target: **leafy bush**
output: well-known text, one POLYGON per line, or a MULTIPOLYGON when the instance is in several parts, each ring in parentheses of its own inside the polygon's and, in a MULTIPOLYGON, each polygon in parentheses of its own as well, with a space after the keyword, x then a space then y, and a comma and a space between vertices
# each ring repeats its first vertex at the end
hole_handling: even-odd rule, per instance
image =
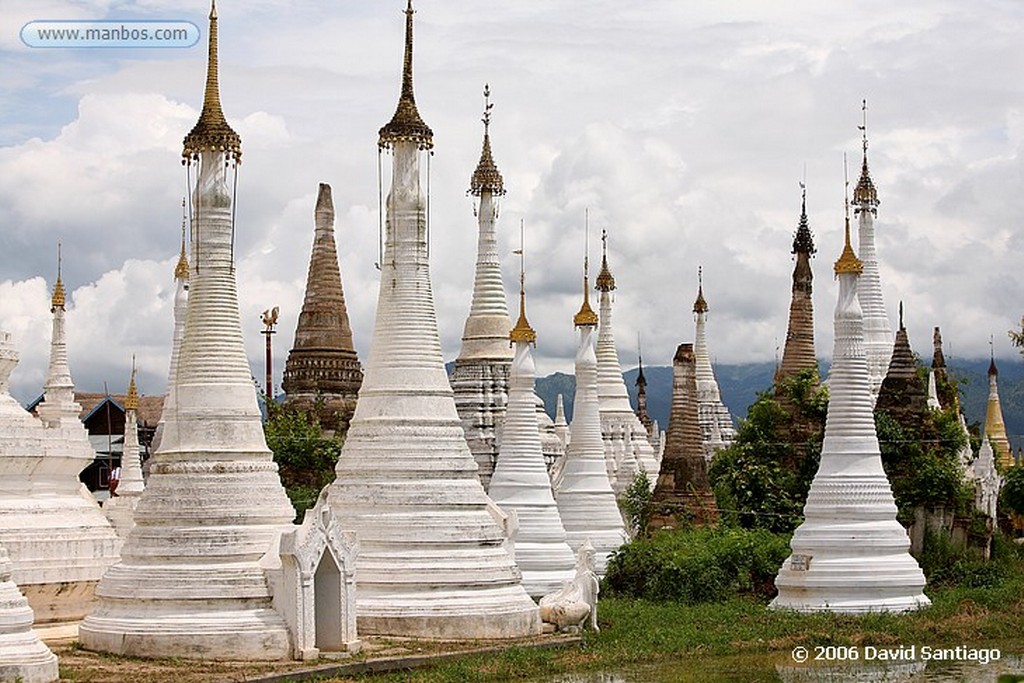
POLYGON ((647 473, 642 466, 634 476, 633 479, 622 494, 619 504, 623 511, 632 536, 646 536, 653 511, 652 504, 653 487, 647 473))
POLYGON ((1020 515, 1024 515, 1024 466, 1016 466, 1009 469, 1005 476, 1003 485, 1000 494, 1000 506, 1004 511, 1020 515))
POLYGON ((264 426, 267 443, 274 455, 282 482, 297 514, 296 519, 301 522, 304 511, 313 506, 322 488, 334 480, 336 462, 341 451, 342 443, 340 439, 324 437, 319 421, 311 415, 272 402, 268 404, 269 416, 264 426))
POLYGON ((765 530, 748 530, 732 528, 701 528, 684 531, 660 531, 649 539, 638 539, 621 547, 609 560, 603 588, 610 595, 661 601, 675 601, 691 604, 722 601, 736 594, 748 594, 764 600, 775 594, 774 578, 789 552, 788 535, 778 535, 765 530))
MULTIPOLYGON (((985 561, 976 554, 960 544, 954 543, 947 534, 927 532, 925 536, 920 562, 929 585, 933 587, 941 586, 975 588, 988 588, 998 586, 1007 576, 1007 566, 1012 563, 1019 563, 1019 558, 1012 559, 1010 563, 1003 561, 985 561)), ((1004 557, 1009 557, 1010 553, 1004 551, 1004 557)))

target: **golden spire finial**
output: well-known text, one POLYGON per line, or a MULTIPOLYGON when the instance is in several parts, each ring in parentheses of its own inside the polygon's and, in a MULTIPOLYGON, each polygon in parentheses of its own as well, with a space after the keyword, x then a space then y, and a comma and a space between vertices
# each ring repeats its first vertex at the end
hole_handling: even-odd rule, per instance
POLYGON ((52 296, 51 307, 51 312, 53 312, 58 308, 65 309, 65 290, 62 281, 62 244, 58 240, 58 254, 57 275, 52 296))
POLYGON ((189 266, 186 253, 186 201, 184 197, 182 199, 182 215, 181 238, 181 247, 178 261, 174 271, 174 278, 180 280, 189 280, 189 266))
POLYGON ((128 390, 125 398, 124 405, 125 410, 137 410, 139 403, 139 396, 137 391, 135 378, 136 376, 136 365, 135 356, 133 353, 132 362, 132 368, 128 390))
POLYGON ((599 320, 597 315, 592 309, 589 303, 589 210, 587 209, 585 215, 586 226, 585 233, 585 252, 583 286, 583 302, 580 310, 574 315, 574 325, 579 327, 588 326, 594 327, 598 325, 599 320))
POLYGON ((511 343, 519 342, 536 344, 536 332, 530 325, 527 319, 525 311, 525 270, 524 223, 521 218, 521 230, 520 249, 513 251, 520 256, 521 267, 520 270, 520 308, 519 317, 515 326, 510 332, 509 337, 511 343))
POLYGON ((239 162, 242 153, 240 136, 227 123, 220 103, 219 88, 218 28, 216 10, 214 1, 209 15, 208 64, 203 106, 199 119, 194 127, 184 139, 183 155, 183 163, 197 159, 203 151, 221 152, 225 154, 228 160, 239 162))
POLYGON ((490 111, 494 105, 489 102, 489 84, 485 84, 484 93, 485 105, 482 120, 484 127, 483 145, 480 159, 471 179, 471 185, 468 193, 474 196, 479 196, 485 191, 489 191, 495 195, 500 196, 505 194, 502 177, 493 159, 489 137, 490 111))
POLYGON ((854 191, 854 203, 858 205, 858 211, 867 208, 874 211, 879 202, 877 198, 877 192, 869 173, 867 156, 868 142, 866 131, 866 98, 862 103, 862 125, 857 128, 862 131, 863 160, 860 179, 854 191))
POLYGON ((837 276, 846 273, 850 273, 860 275, 863 271, 863 263, 858 259, 853 250, 851 245, 850 230, 850 219, 848 190, 849 184, 847 173, 846 158, 844 154, 844 194, 845 216, 845 244, 839 259, 835 262, 834 271, 837 276))
POLYGON ((698 294, 694 304, 693 311, 695 313, 706 313, 709 309, 708 305, 704 297, 702 287, 702 266, 698 266, 698 294))
POLYGON ((412 0, 408 0, 406 13, 405 47, 404 53, 402 83, 399 101, 391 121, 380 129, 378 144, 380 148, 390 148, 395 142, 406 141, 415 142, 420 150, 428 150, 433 148, 432 131, 421 118, 415 102, 413 83, 413 13, 412 0))
POLYGON ((595 281, 596 289, 603 292, 609 292, 615 290, 615 281, 609 269, 607 258, 607 231, 602 228, 602 267, 595 281))

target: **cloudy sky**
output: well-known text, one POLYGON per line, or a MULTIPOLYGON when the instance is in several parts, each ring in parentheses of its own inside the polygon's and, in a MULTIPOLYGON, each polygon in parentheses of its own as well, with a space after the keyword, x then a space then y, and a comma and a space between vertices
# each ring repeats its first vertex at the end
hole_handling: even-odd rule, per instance
MULTIPOLYGON (((421 114, 436 133, 431 182, 432 272, 445 359, 455 358, 471 292, 477 230, 467 186, 480 151, 483 85, 492 85, 494 154, 507 185, 499 226, 506 285, 515 285, 519 221, 525 219, 530 319, 539 332, 538 369, 571 371, 573 314, 579 305, 585 209, 589 208, 595 258, 600 229, 608 229, 610 259, 618 285, 615 322, 624 369, 634 364, 636 333, 643 334, 645 362, 668 365, 676 343, 692 340, 697 268, 703 264, 711 351, 719 363, 772 360, 785 334, 792 268, 790 248, 800 209, 800 181, 806 170, 809 220, 820 252, 814 262, 818 354, 829 357, 835 288, 830 267, 841 249, 844 152, 855 181, 860 160, 861 99, 867 98, 871 172, 879 191, 878 245, 886 304, 895 325, 897 302, 904 299, 912 346, 929 355, 932 326, 941 324, 949 357, 987 357, 992 334, 997 357, 1017 361, 1005 333, 1021 317, 1024 111, 1024 4, 1013 0, 816 1, 540 0, 417 0, 415 89, 421 114)), ((205 0, 3 0, 0 41, 0 328, 11 332, 23 357, 12 390, 23 401, 39 393, 44 378, 57 241, 63 241, 72 373, 79 389, 122 391, 135 353, 143 393, 163 392, 172 326, 173 266, 178 247, 185 174, 179 162, 182 138, 197 118, 204 86, 207 4, 205 0), (204 30, 199 46, 186 49, 32 49, 20 43, 19 30, 31 19, 189 19, 204 30)), ((377 130, 393 113, 400 81, 404 0, 220 0, 221 93, 226 115, 244 140, 237 215, 237 270, 247 348, 257 376, 263 377, 259 312, 276 304, 282 312, 275 350, 277 383, 291 342, 308 264, 317 183, 333 184, 343 281, 358 351, 367 359, 377 295, 377 130)))

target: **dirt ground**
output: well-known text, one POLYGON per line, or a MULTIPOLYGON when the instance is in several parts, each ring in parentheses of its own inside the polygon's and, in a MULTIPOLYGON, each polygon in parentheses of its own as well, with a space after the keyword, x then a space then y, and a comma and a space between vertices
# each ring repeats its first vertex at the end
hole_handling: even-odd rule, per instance
MULTIPOLYGON (((156 660, 95 653, 83 650, 75 643, 50 645, 59 658, 61 681, 73 681, 77 683, 229 683, 249 681, 265 676, 302 671, 321 666, 390 658, 419 657, 449 653, 469 653, 497 645, 487 641, 451 642, 422 641, 364 638, 362 651, 351 657, 324 658, 311 662, 294 662, 196 661, 174 658, 156 660)), ((518 645, 548 645, 566 638, 549 636, 514 641, 518 645)), ((501 645, 506 647, 513 644, 504 640, 501 645)))

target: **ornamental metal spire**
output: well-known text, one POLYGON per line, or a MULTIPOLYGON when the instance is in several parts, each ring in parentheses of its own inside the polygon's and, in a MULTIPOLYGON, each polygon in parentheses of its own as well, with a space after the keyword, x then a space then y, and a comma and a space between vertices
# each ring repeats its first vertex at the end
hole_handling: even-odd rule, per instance
POLYGON ((132 366, 129 385, 123 406, 125 410, 137 410, 139 405, 139 397, 136 385, 136 361, 134 353, 132 359, 132 366))
POLYGON ((704 297, 702 287, 702 266, 698 266, 698 294, 694 304, 693 311, 695 313, 708 313, 709 307, 704 297))
MULTIPOLYGON (((845 273, 853 273, 859 275, 863 272, 864 267, 862 261, 858 259, 852 248, 850 234, 850 218, 848 190, 849 182, 847 178, 844 182, 845 232, 844 236, 845 242, 844 247, 839 258, 834 265, 834 271, 836 276, 845 273)), ((846 167, 844 154, 844 175, 846 167)))
POLYGON ((600 272, 595 281, 596 289, 602 292, 609 292, 615 290, 615 281, 609 269, 607 258, 607 231, 602 229, 602 264, 600 272))
POLYGON ((589 212, 586 213, 586 244, 584 264, 583 291, 583 302, 580 309, 575 315, 573 319, 575 326, 580 327, 588 326, 591 327, 596 327, 599 321, 598 316, 591 307, 589 301, 589 212))
POLYGON ((806 183, 801 181, 802 199, 801 214, 797 230, 795 234, 791 253, 795 255, 803 253, 813 256, 816 252, 812 234, 809 227, 806 209, 806 183))
POLYGON ((186 253, 186 201, 184 197, 182 199, 182 215, 181 238, 181 247, 178 261, 174 271, 174 276, 176 280, 188 281, 189 277, 189 265, 186 253))
POLYGON ((877 192, 869 173, 867 153, 868 147, 868 141, 866 133, 866 100, 862 100, 863 124, 857 128, 862 131, 863 160, 860 178, 854 192, 854 202, 857 206, 856 211, 869 210, 873 213, 877 212, 876 208, 879 203, 877 196, 877 192))
POLYGON ((414 141, 421 150, 433 149, 432 131, 422 119, 416 105, 413 84, 413 13, 412 0, 408 0, 406 15, 405 44, 401 93, 396 110, 390 122, 379 130, 379 148, 391 148, 396 141, 414 141))
POLYGON ((484 93, 485 106, 482 121, 484 125, 484 133, 482 150, 480 159, 471 179, 469 194, 479 197, 484 191, 488 191, 497 196, 501 196, 505 194, 502 177, 493 159, 489 135, 489 130, 491 111, 494 105, 489 102, 490 91, 489 84, 485 84, 484 93))
POLYGON ((242 153, 240 136, 233 130, 227 122, 221 106, 219 91, 218 33, 215 0, 211 0, 210 23, 208 47, 208 65, 203 107, 198 121, 189 134, 184 138, 183 163, 192 160, 198 160, 199 154, 204 151, 216 151, 223 152, 229 160, 239 162, 242 153))
POLYGON ((511 330, 509 335, 510 343, 520 342, 536 344, 536 332, 530 325, 527 319, 525 311, 525 278, 524 235, 524 225, 521 220, 521 231, 520 248, 514 252, 520 256, 520 308, 519 317, 515 327, 511 330))
POLYGON ((51 312, 55 312, 56 308, 65 309, 65 291, 61 276, 62 262, 62 256, 61 252, 62 248, 61 242, 58 242, 58 254, 57 275, 51 302, 51 312))

